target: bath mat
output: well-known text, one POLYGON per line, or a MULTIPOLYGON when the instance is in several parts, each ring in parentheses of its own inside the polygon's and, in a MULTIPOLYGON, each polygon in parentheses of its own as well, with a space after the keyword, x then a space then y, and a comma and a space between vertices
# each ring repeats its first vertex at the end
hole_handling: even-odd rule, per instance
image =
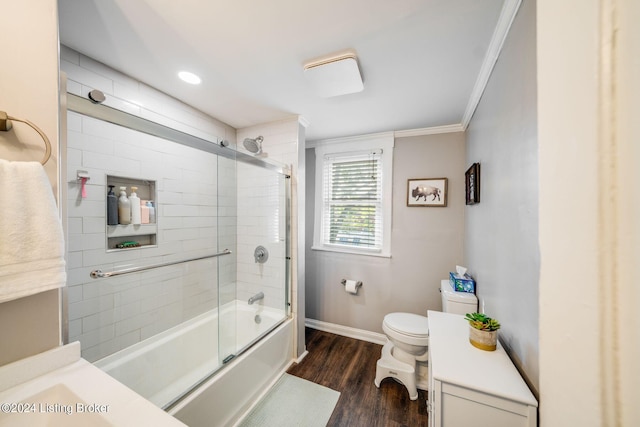
POLYGON ((331 389, 285 373, 282 377, 239 425, 239 427, 325 427, 331 416, 339 397, 340 393, 331 389))

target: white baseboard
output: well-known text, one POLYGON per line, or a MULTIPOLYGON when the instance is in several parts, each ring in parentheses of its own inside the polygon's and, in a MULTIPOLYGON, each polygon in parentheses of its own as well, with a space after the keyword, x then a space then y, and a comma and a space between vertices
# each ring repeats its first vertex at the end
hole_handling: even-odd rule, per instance
POLYGON ((299 364, 309 353, 306 349, 295 361, 295 363, 299 364))
POLYGON ((344 336, 381 345, 385 344, 387 340, 386 335, 369 331, 349 327, 307 318, 305 321, 305 326, 311 328, 344 336))

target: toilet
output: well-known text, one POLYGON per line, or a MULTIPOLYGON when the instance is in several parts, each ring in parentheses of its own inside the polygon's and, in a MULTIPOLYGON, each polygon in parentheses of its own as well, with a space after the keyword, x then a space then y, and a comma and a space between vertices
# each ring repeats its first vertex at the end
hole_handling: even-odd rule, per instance
MULTIPOLYGON (((383 345, 381 357, 377 362, 376 375, 374 383, 379 388, 382 380, 391 377, 403 384, 407 389, 411 400, 416 400, 418 396, 417 388, 426 390, 428 383, 427 369, 429 332, 427 317, 411 313, 396 312, 387 314, 384 318, 382 328, 387 337, 387 342, 383 345)), ((454 291, 448 280, 442 280, 440 288, 443 310, 445 312, 463 315, 477 311, 478 300, 474 294, 454 291)))

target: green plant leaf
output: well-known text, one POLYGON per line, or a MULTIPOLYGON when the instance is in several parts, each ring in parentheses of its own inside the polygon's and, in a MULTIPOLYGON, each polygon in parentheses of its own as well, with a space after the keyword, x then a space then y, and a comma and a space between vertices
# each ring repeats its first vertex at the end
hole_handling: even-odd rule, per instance
POLYGON ((473 328, 480 330, 494 331, 499 329, 501 325, 498 321, 489 317, 483 313, 466 313, 465 318, 473 328))

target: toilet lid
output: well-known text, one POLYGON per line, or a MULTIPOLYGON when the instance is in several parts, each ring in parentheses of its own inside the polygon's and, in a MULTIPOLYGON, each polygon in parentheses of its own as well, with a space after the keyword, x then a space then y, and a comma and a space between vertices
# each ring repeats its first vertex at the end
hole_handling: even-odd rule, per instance
POLYGON ((397 313, 393 313, 387 314, 384 318, 384 322, 387 327, 399 333, 415 337, 428 337, 428 318, 426 317, 410 313, 403 313, 399 312, 397 313))

